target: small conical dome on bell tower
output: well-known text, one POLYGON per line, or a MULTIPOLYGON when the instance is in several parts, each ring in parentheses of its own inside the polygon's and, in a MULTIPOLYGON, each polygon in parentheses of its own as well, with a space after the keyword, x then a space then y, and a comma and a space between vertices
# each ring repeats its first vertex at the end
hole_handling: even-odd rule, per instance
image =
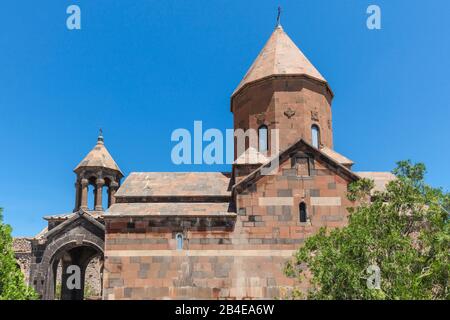
POLYGON ((120 169, 105 146, 104 141, 103 133, 101 129, 100 130, 99 135, 97 139, 97 143, 94 147, 77 166, 73 171, 77 172, 84 168, 105 168, 109 169, 114 170, 123 175, 120 169))
POLYGON ((83 159, 76 167, 74 171, 77 175, 77 180, 75 185, 76 191, 75 212, 81 209, 86 210, 103 211, 102 196, 103 188, 107 188, 108 192, 108 207, 115 202, 114 195, 120 184, 120 180, 124 175, 105 146, 103 134, 101 128, 96 143, 94 147, 83 159), (94 187, 95 208, 88 208, 88 190, 90 185, 94 187))

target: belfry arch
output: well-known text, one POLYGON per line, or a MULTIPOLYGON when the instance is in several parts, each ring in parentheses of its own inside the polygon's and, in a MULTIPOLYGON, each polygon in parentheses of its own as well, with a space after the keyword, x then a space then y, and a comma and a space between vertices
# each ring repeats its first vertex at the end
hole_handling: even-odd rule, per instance
POLYGON ((34 284, 43 299, 50 300, 56 299, 69 300, 82 300, 84 297, 84 290, 86 269, 90 261, 96 257, 102 262, 104 259, 104 226, 99 219, 87 212, 81 212, 75 214, 71 217, 50 230, 45 235, 46 244, 42 251, 39 266, 34 278, 34 284), (56 296, 56 290, 58 266, 60 264, 61 280, 61 292, 59 297, 56 296))
POLYGON ((85 170, 81 171, 75 184, 76 190, 76 201, 74 211, 75 212, 81 209, 93 211, 104 211, 110 206, 115 203, 115 193, 119 186, 118 179, 120 182, 120 178, 115 174, 111 174, 108 169, 100 169, 93 172, 90 170, 85 170), (93 197, 93 206, 89 206, 89 197, 93 197), (103 199, 105 188, 107 199, 103 199), (92 193, 88 191, 91 189, 88 187, 91 187, 92 193), (84 176, 90 177, 85 179, 84 176), (106 202, 106 206, 102 205, 106 202))
POLYGON ((86 297, 84 296, 86 281, 86 272, 89 262, 96 257, 103 263, 104 256, 103 249, 96 246, 91 243, 84 243, 78 246, 75 242, 62 247, 61 249, 52 256, 49 266, 50 270, 48 272, 48 286, 46 289, 46 299, 75 300, 82 300, 86 297), (60 267, 61 279, 60 283, 57 282, 58 265, 60 267), (60 290, 57 290, 57 284, 60 285, 60 290), (75 278, 79 276, 79 279, 75 278))

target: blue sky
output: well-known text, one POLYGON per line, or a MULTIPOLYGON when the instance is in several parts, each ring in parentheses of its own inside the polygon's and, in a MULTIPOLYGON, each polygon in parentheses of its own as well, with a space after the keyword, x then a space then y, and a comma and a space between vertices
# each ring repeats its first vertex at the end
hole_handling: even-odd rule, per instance
POLYGON ((45 226, 44 215, 71 212, 74 205, 74 167, 95 144, 98 128, 103 128, 107 147, 125 174, 135 171, 211 171, 228 170, 227 166, 177 166, 171 163, 170 153, 174 143, 169 140, 175 128, 193 129, 193 120, 203 120, 203 128, 232 128, 229 100, 231 94, 274 29, 277 5, 283 6, 282 22, 284 29, 329 82, 335 94, 333 105, 334 148, 356 162, 354 169, 360 171, 390 171, 397 160, 408 159, 425 162, 428 169, 427 181, 450 191, 450 171, 446 164, 450 156, 450 83, 449 79, 450 61, 449 21, 450 1, 355 0, 249 1, 177 1, 49 0, 43 1, 3 0, 0 6, 0 206, 4 208, 5 220, 13 226, 14 235, 34 235, 45 226), (382 30, 372 32, 366 28, 366 8, 371 4, 380 5, 382 12, 382 30), (66 8, 73 3, 81 7, 82 30, 70 32, 66 27, 66 8))

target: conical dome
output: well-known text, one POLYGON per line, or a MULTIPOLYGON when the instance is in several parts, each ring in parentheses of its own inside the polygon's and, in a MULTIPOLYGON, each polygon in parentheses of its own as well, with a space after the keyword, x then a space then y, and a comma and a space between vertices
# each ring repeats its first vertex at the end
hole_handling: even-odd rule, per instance
POLYGON ((233 95, 237 93, 245 85, 264 78, 275 75, 306 75, 323 82, 327 82, 324 78, 300 50, 285 32, 280 25, 276 27, 271 36, 234 92, 233 95))
POLYGON ((77 166, 74 170, 76 172, 83 168, 92 168, 94 167, 111 169, 117 171, 123 175, 120 169, 106 148, 104 144, 103 137, 100 132, 97 143, 95 146, 77 166))

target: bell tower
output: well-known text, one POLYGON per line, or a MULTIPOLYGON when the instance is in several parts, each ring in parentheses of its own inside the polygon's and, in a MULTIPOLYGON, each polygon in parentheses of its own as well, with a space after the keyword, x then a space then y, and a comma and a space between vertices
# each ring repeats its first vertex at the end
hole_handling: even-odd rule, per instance
MULTIPOLYGON (((277 25, 269 39, 232 95, 231 100, 231 108, 234 118, 234 128, 243 130, 254 129, 258 134, 258 139, 254 139, 254 143, 250 141, 246 148, 251 147, 261 152, 267 150, 268 155, 272 155, 272 137, 271 133, 272 129, 278 129, 279 143, 279 151, 283 151, 302 138, 309 143, 318 148, 327 147, 332 149, 333 145, 332 119, 331 104, 333 94, 326 80, 299 49, 285 32, 280 24, 278 19, 277 25)), ((235 149, 235 160, 240 156, 235 149)))
POLYGON ((103 189, 107 188, 108 194, 107 208, 115 202, 115 193, 120 185, 120 181, 123 176, 123 174, 104 145, 104 139, 101 129, 96 143, 96 145, 77 166, 74 170, 77 176, 75 186, 76 191, 74 212, 81 210, 98 211, 103 211, 107 209, 103 207, 103 189), (89 186, 93 186, 94 208, 88 208, 89 186))

